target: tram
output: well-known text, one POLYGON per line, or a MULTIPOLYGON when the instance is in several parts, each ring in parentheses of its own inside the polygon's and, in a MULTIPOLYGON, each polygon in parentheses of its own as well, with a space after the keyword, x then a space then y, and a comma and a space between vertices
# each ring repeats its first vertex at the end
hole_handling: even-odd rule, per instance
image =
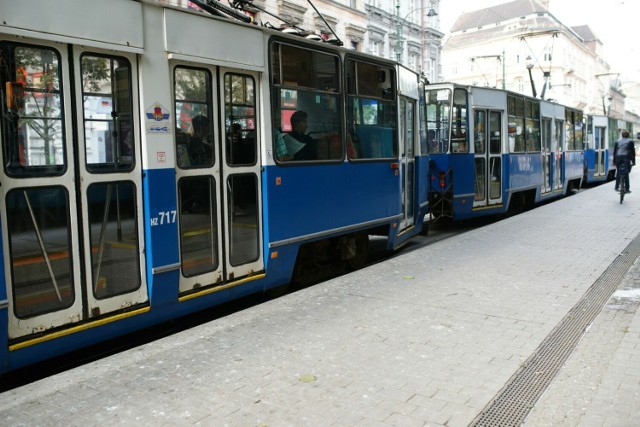
POLYGON ((426 92, 427 116, 427 149, 430 155, 430 212, 433 222, 445 217, 455 221, 505 213, 510 209, 521 209, 565 195, 572 189, 580 187, 583 176, 584 157, 583 148, 583 115, 581 111, 550 102, 499 89, 468 86, 450 83, 428 85, 426 92))
POLYGON ((386 236, 389 251, 400 247, 421 230, 428 208, 429 154, 422 150, 426 136, 424 86, 420 76, 393 62, 281 31, 149 1, 28 0, 0 3, 1 152, 0 189, 0 374, 249 294, 275 289, 293 281, 322 276, 324 270, 361 267, 366 261, 369 235, 386 236))

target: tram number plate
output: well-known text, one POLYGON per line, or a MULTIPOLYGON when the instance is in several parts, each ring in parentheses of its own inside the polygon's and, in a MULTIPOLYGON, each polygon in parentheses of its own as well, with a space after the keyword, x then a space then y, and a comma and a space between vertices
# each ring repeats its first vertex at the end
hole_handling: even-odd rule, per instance
POLYGON ((151 226, 155 226, 175 223, 177 216, 177 210, 170 210, 172 211, 159 212, 157 217, 151 217, 151 226))

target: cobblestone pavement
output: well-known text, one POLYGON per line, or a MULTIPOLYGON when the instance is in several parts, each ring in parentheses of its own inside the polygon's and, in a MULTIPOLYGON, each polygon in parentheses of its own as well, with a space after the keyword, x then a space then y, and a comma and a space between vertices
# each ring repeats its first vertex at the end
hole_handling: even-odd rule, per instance
MULTIPOLYGON (((181 425, 227 426, 466 426, 472 422, 558 323, 640 232, 640 195, 632 194, 620 206, 609 183, 522 214, 396 257, 379 264, 224 317, 180 333, 4 393, 0 395, 0 421, 7 426, 101 425, 170 426, 181 425)), ((640 318, 638 314, 639 266, 634 264, 563 368, 530 413, 526 425, 636 425, 640 411, 640 318)))

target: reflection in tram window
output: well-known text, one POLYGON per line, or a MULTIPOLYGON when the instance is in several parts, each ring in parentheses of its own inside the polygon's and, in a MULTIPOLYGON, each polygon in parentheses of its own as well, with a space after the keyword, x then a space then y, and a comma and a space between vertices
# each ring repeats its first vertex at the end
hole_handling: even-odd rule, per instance
POLYGON ((469 151, 467 132, 468 118, 468 94, 466 90, 457 88, 454 90, 452 110, 451 146, 451 152, 456 153, 468 153, 469 151))
POLYGON ((509 142, 510 152, 515 153, 521 153, 525 152, 525 128, 524 121, 525 109, 524 105, 525 103, 524 98, 517 96, 510 96, 508 98, 508 121, 509 142))
POLYGON ((71 250, 68 205, 68 195, 63 187, 46 187, 44 188, 18 189, 9 192, 6 199, 11 261, 12 290, 15 314, 18 318, 25 318, 69 307, 75 299, 72 274, 73 268, 73 258, 71 250))
POLYGON ((479 200, 481 201, 486 199, 485 187, 486 177, 486 159, 482 157, 477 157, 474 162, 475 166, 475 200, 479 200))
POLYGON ((179 181, 180 236, 180 242, 182 273, 186 278, 215 270, 218 266, 217 222, 215 200, 215 188, 213 179, 209 176, 186 177, 179 181))
POLYGON ((501 153, 502 136, 501 113, 494 111, 490 113, 489 129, 490 147, 490 154, 497 154, 501 153))
POLYGON ((490 186, 490 199, 497 199, 501 197, 502 186, 501 185, 501 178, 502 174, 501 167, 501 157, 491 157, 490 162, 490 175, 491 179, 490 186))
POLYGON ((87 191, 89 218, 91 253, 92 290, 96 298, 104 298, 129 292, 139 288, 141 283, 139 249, 136 209, 136 190, 134 184, 130 182, 109 182, 90 185, 87 191))
POLYGON ((502 116, 500 112, 494 111, 489 112, 489 146, 490 154, 499 154, 496 156, 490 156, 490 174, 489 195, 491 199, 498 199, 501 197, 502 187, 502 170, 501 166, 502 160, 500 155, 502 148, 502 116))
POLYGON ((87 170, 94 172, 108 172, 130 170, 134 167, 134 138, 131 85, 131 67, 129 61, 124 58, 82 55, 82 70, 85 150, 86 154, 87 170))
POLYGON ((226 155, 227 163, 232 166, 247 165, 252 165, 256 163, 256 109, 255 86, 253 77, 244 75, 225 74, 225 117, 226 145, 226 155))
POLYGON ((47 175, 58 175, 64 173, 66 160, 63 125, 63 110, 60 81, 60 58, 56 51, 46 48, 0 43, 0 54, 2 66, 0 68, 0 81, 5 89, 5 100, 2 104, 3 110, 3 140, 4 166, 8 175, 16 176, 47 175))
POLYGON ((255 174, 237 174, 229 177, 228 186, 228 200, 232 201, 229 208, 229 221, 230 261, 231 265, 236 266, 257 260, 259 256, 259 250, 257 196, 257 180, 255 174))
POLYGON ((176 67, 174 71, 175 121, 175 134, 177 163, 180 168, 199 168, 212 166, 214 161, 212 116, 211 118, 212 107, 210 83, 211 77, 209 70, 183 67, 176 67))
POLYGON ((581 112, 568 109, 567 108, 565 113, 566 117, 565 125, 566 127, 566 151, 581 151, 583 148, 583 121, 581 112))
POLYGON ((347 82, 347 105, 348 153, 350 159, 375 159, 396 157, 398 152, 397 137, 397 111, 394 70, 389 67, 349 59, 346 64, 347 82), (348 149, 352 146, 353 150, 348 149))
POLYGON ((525 122, 526 130, 526 150, 528 153, 541 151, 540 121, 540 106, 538 101, 533 101, 527 100, 525 104, 525 110, 526 118, 525 122))
POLYGON ((486 112, 481 110, 475 110, 474 131, 474 146, 475 154, 486 154, 486 112))
POLYGON ((435 91, 428 91, 427 108, 426 114, 427 122, 427 147, 430 154, 438 154, 447 153, 449 149, 449 144, 448 127, 450 110, 451 96, 451 90, 446 89, 435 91))

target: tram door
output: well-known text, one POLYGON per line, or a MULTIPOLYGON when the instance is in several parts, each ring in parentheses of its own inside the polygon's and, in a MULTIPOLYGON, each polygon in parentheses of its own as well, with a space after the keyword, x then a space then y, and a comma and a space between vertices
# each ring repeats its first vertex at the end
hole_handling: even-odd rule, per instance
POLYGON ((177 64, 173 68, 173 74, 177 167, 177 173, 181 269, 180 292, 185 293, 207 286, 219 286, 264 269, 260 247, 261 221, 259 193, 258 120, 256 114, 258 74, 230 70, 208 66, 196 67, 177 64))
POLYGON ((543 177, 542 182, 541 193, 545 194, 551 191, 553 183, 553 176, 551 168, 551 159, 553 151, 551 147, 552 143, 552 126, 553 120, 548 117, 542 117, 542 127, 541 131, 542 145, 541 144, 542 152, 541 151, 542 159, 542 171, 543 177))
POLYGON ((5 61, 0 73, 2 97, 2 133, 1 210, 4 259, 9 307, 9 338, 14 339, 94 318, 148 301, 147 290, 142 271, 143 258, 140 247, 142 228, 140 223, 141 195, 140 149, 137 140, 138 115, 133 97, 136 92, 136 56, 118 56, 72 49, 58 44, 25 40, 18 44, 0 42, 0 55, 5 61), (75 74, 70 76, 70 62, 75 74))
POLYGON ((595 126, 593 134, 594 140, 595 162, 595 166, 594 177, 603 177, 605 174, 605 157, 606 147, 605 143, 606 139, 606 127, 599 126, 595 126))
POLYGON ((474 207, 488 206, 502 203, 502 115, 500 111, 477 109, 474 112, 474 175, 474 207))
POLYGON ((400 98, 400 119, 399 123, 400 145, 401 187, 401 194, 403 218, 401 222, 401 230, 414 225, 415 185, 415 122, 416 102, 407 98, 400 98))
POLYGON ((553 180, 553 189, 558 190, 562 189, 564 185, 563 167, 565 146, 564 134, 565 126, 565 121, 558 119, 554 119, 554 124, 552 148, 555 152, 553 180))

